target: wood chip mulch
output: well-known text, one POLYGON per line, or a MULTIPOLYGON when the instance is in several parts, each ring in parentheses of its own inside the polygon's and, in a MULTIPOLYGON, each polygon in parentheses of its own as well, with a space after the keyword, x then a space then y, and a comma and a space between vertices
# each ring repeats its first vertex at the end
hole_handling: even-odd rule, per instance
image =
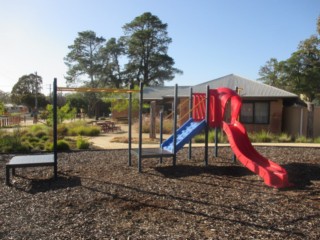
POLYGON ((69 153, 59 153, 59 176, 57 181, 51 180, 53 168, 39 168, 17 169, 17 176, 12 178, 12 187, 5 186, 5 164, 11 156, 5 155, 0 156, 0 239, 320 239, 320 148, 256 147, 260 153, 285 167, 289 173, 290 181, 296 185, 283 191, 267 187, 259 177, 253 174, 239 163, 232 163, 232 153, 229 147, 220 147, 217 159, 213 155, 214 149, 210 149, 209 167, 204 167, 204 148, 194 148, 192 159, 187 160, 187 148, 178 153, 176 169, 172 167, 172 159, 166 158, 161 165, 157 159, 143 159, 143 173, 137 172, 137 158, 133 156, 133 166, 128 167, 128 150, 89 151, 69 153))

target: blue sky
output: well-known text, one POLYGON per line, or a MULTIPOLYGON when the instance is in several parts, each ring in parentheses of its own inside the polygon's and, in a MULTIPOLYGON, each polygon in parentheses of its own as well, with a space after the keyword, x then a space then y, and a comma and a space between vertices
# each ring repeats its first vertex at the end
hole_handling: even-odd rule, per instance
POLYGON ((58 83, 61 87, 66 84, 64 78, 67 69, 63 60, 69 51, 67 46, 72 45, 78 33, 87 30, 91 30, 107 39, 123 35, 122 26, 145 12, 150 12, 158 17, 164 23, 168 23, 168 32, 173 41, 169 48, 169 54, 175 61, 175 66, 185 72, 166 84, 193 85, 207 81, 233 73, 252 80, 259 78, 258 71, 272 56, 280 60, 285 60, 297 49, 298 43, 316 33, 316 22, 320 12, 320 0, 314 0, 141 0, 1 0, 0 17, 0 87, 2 91, 10 92, 13 86, 22 75, 37 72, 43 79, 43 93, 48 92, 54 77, 58 77, 58 83))

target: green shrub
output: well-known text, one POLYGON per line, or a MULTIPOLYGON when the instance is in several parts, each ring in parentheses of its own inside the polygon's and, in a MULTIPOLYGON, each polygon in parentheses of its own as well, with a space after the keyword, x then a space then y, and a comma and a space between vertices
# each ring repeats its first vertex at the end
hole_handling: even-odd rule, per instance
POLYGON ((285 133, 281 133, 277 138, 278 142, 282 142, 286 143, 294 141, 293 140, 292 136, 288 135, 290 134, 285 133))
POLYGON ((320 137, 318 137, 314 139, 314 143, 320 143, 320 137))
POLYGON ((76 127, 69 128, 68 131, 68 135, 71 136, 97 136, 99 135, 101 130, 100 129, 98 126, 74 126, 76 127))
POLYGON ((251 143, 252 142, 258 142, 256 140, 256 136, 254 132, 247 132, 248 137, 251 143))
POLYGON ((205 141, 205 135, 203 134, 199 134, 194 137, 194 142, 197 143, 204 143, 205 141))
POLYGON ((254 135, 255 142, 273 142, 275 140, 275 136, 271 133, 267 131, 263 130, 260 132, 258 132, 254 133, 255 137, 254 135))
POLYGON ((70 150, 70 146, 68 142, 64 140, 58 140, 57 143, 57 150, 64 151, 70 150))
POLYGON ((67 135, 68 131, 68 129, 66 125, 67 124, 58 124, 57 129, 57 133, 58 137, 62 138, 67 135))
POLYGON ((298 143, 309 143, 313 142, 312 139, 307 138, 304 136, 299 136, 295 138, 295 142, 298 143))
POLYGON ((36 125, 32 125, 29 130, 31 132, 45 131, 46 132, 48 131, 48 127, 46 125, 40 124, 34 124, 36 125))
POLYGON ((89 149, 90 145, 89 141, 85 139, 84 139, 81 137, 79 137, 76 142, 76 145, 78 149, 89 149))
POLYGON ((47 151, 53 151, 53 143, 51 142, 46 142, 44 146, 44 150, 47 151))
POLYGON ((42 142, 43 141, 46 141, 50 139, 48 135, 45 135, 41 137, 42 142))
POLYGON ((48 136, 48 133, 45 131, 41 130, 36 132, 35 132, 34 136, 38 138, 43 138, 44 136, 48 136))
POLYGON ((73 122, 66 124, 65 125, 65 126, 67 129, 65 136, 67 135, 68 136, 97 136, 99 135, 101 130, 100 127, 96 126, 89 125, 84 121, 75 121, 77 122, 73 122))
POLYGON ((21 132, 19 131, 15 131, 12 133, 5 132, 1 131, 0 134, 0 151, 1 153, 5 153, 20 152, 20 153, 29 152, 29 150, 28 146, 21 141, 21 132))

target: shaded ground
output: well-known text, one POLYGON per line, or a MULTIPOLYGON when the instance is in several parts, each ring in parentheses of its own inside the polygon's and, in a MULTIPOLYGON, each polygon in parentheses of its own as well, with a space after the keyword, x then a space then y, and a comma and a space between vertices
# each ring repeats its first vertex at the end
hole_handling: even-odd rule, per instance
POLYGON ((231 163, 232 152, 229 147, 220 147, 218 159, 213 157, 213 150, 210 150, 209 168, 203 166, 203 148, 193 148, 193 160, 187 160, 187 148, 178 153, 177 168, 171 168, 171 159, 165 159, 162 165, 158 165, 158 159, 144 159, 143 164, 143 173, 137 173, 137 160, 133 156, 133 167, 128 167, 128 150, 115 150, 69 153, 59 153, 59 177, 58 181, 44 180, 52 175, 52 169, 45 168, 25 169, 17 169, 18 176, 13 179, 13 187, 4 186, 4 165, 9 156, 2 156, 0 163, 0 239, 7 239, 320 239, 320 148, 257 147, 258 151, 286 168, 289 173, 290 179, 297 186, 286 190, 278 190, 265 186, 260 178, 250 172, 240 165, 231 163))

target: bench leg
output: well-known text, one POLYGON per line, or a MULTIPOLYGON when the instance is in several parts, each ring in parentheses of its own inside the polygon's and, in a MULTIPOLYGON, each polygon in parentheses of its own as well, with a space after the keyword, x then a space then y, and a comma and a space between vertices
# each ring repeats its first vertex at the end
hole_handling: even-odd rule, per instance
POLYGON ((10 185, 10 167, 8 166, 6 166, 6 185, 10 185))
POLYGON ((15 176, 16 175, 15 168, 16 167, 12 167, 12 175, 15 176))

